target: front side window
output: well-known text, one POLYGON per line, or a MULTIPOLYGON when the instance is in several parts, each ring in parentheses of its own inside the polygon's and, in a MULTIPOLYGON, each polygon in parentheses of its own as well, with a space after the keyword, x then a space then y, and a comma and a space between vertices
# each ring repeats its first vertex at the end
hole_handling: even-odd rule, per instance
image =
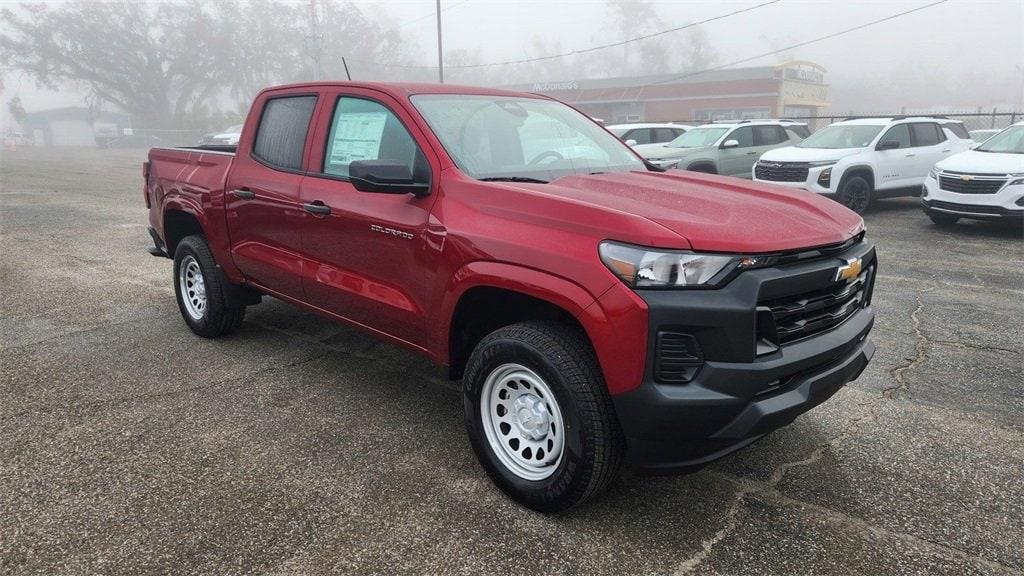
POLYGON ((945 139, 937 124, 929 123, 915 123, 910 126, 913 133, 916 146, 931 146, 937 144, 945 139))
POLYGON ((316 102, 316 96, 289 96, 269 99, 264 106, 252 152, 255 157, 275 167, 291 170, 300 170, 302 166, 304 147, 311 118, 316 102))
POLYGON ((651 134, 651 130, 644 128, 646 129, 637 129, 630 131, 625 140, 634 140, 638 144, 648 144, 652 143, 651 134))
POLYGON ((570 107, 554 101, 536 98, 453 94, 414 95, 411 100, 461 170, 473 178, 482 179, 527 178, 546 182, 566 175, 624 171, 645 169, 644 163, 619 140, 589 119, 570 107))
POLYGON ((989 138, 980 146, 974 149, 981 152, 1000 153, 1024 154, 1024 125, 1013 126, 989 138))
POLYGON ((796 146, 800 148, 834 149, 861 148, 869 146, 883 128, 879 125, 837 125, 829 126, 809 136, 796 146))
POLYGON ((880 144, 889 141, 895 141, 899 143, 898 148, 907 148, 912 146, 909 125, 907 124, 902 124, 891 127, 880 140, 880 144))
POLYGON ((352 162, 364 160, 388 160, 407 165, 417 182, 429 181, 429 169, 423 156, 414 140, 401 122, 388 108, 372 100, 350 97, 340 97, 336 103, 326 148, 323 169, 323 173, 344 177, 349 176, 349 167, 352 162))
POLYGON ((748 127, 742 127, 735 130, 727 136, 726 141, 733 140, 737 140, 739 148, 750 147, 754 146, 754 132, 752 127, 746 126, 748 127))

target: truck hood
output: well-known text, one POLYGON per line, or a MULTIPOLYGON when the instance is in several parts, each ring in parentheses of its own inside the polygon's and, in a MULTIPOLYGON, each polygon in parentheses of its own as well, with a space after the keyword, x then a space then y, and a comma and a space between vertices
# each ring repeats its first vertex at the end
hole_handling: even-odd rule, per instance
MULTIPOLYGON (((563 177, 548 184, 522 184, 524 188, 642 217, 658 224, 686 240, 692 248, 699 251, 741 253, 767 253, 802 249, 840 243, 859 233, 864 228, 861 217, 837 203, 813 193, 722 176, 682 171, 666 172, 624 172, 563 177)), ((609 230, 608 239, 615 239, 615 230, 609 230)))
POLYGON ((802 148, 794 146, 790 146, 767 151, 760 158, 761 161, 781 162, 800 162, 833 161, 852 155, 859 153, 865 149, 861 148, 834 149, 822 148, 802 148))
POLYGON ((708 147, 690 147, 686 148, 678 147, 671 147, 664 144, 648 144, 634 146, 634 150, 643 157, 647 159, 656 159, 679 158, 704 150, 708 147))
POLYGON ((1015 174, 1024 173, 1024 155, 1020 154, 982 152, 971 150, 950 156, 936 164, 936 169, 979 174, 1015 174))

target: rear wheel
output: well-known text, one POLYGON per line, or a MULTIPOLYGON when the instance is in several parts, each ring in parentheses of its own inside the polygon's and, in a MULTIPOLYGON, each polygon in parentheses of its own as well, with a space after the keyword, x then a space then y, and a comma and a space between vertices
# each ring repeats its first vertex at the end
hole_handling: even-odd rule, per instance
POLYGON ((229 334, 238 329, 244 320, 245 307, 240 305, 230 305, 225 294, 226 282, 216 264, 205 238, 199 235, 192 235, 184 238, 179 242, 175 251, 174 264, 175 291, 179 309, 185 322, 193 332, 202 337, 213 338, 229 334))
POLYGON ((717 170, 714 165, 706 163, 697 164, 687 167, 687 170, 697 172, 712 174, 717 174, 717 170))
POLYGON ((837 200, 843 205, 857 213, 862 214, 867 210, 871 203, 873 191, 871 183, 864 176, 854 175, 844 179, 839 188, 837 195, 837 200))
POLYGON ((491 478, 504 492, 523 505, 542 512, 554 512, 572 507, 600 493, 616 478, 622 462, 624 443, 595 355, 585 335, 579 329, 552 322, 523 322, 502 328, 485 337, 474 350, 468 362, 463 382, 465 418, 470 441, 479 461, 491 478))
POLYGON ((929 210, 926 213, 933 223, 941 227, 950 227, 956 224, 960 218, 955 215, 942 213, 929 210))

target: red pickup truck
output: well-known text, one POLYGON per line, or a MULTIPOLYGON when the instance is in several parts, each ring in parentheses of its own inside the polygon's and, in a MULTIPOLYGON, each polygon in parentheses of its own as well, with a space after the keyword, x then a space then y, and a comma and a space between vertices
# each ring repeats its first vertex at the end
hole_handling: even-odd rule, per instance
POLYGON ((497 90, 445 85, 324 82, 275 87, 257 95, 235 148, 153 148, 143 169, 154 253, 173 259, 176 296, 184 321, 198 335, 211 338, 229 334, 242 323, 246 308, 268 295, 360 328, 430 357, 462 382, 468 438, 482 466, 498 486, 522 504, 544 512, 565 509, 598 494, 626 462, 639 472, 662 474, 692 471, 753 442, 823 401, 862 372, 875 350, 868 338, 875 317, 870 303, 877 259, 858 215, 820 196, 722 176, 655 169, 585 114, 547 97, 497 90))

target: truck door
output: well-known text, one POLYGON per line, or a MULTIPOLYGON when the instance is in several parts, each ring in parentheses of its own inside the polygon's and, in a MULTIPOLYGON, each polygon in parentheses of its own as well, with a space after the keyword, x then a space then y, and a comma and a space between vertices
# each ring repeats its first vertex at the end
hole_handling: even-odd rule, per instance
POLYGON ((324 108, 325 121, 318 123, 312 155, 315 161, 301 187, 301 203, 312 210, 302 230, 303 250, 308 263, 303 287, 310 304, 417 346, 426 346, 426 273, 434 268, 433 259, 438 250, 431 249, 427 237, 428 216, 435 196, 360 192, 348 181, 349 164, 356 160, 388 160, 404 162, 422 182, 431 182, 438 169, 431 167, 424 152, 430 150, 408 113, 396 102, 376 91, 342 87, 336 92, 327 92, 324 108))
POLYGON ((300 227, 306 216, 300 205, 300 187, 303 177, 304 150, 317 99, 316 95, 304 94, 273 96, 254 103, 254 111, 260 111, 256 120, 252 119, 239 145, 234 165, 226 183, 225 204, 233 259, 248 281, 268 290, 291 298, 302 299, 302 267, 300 227))

